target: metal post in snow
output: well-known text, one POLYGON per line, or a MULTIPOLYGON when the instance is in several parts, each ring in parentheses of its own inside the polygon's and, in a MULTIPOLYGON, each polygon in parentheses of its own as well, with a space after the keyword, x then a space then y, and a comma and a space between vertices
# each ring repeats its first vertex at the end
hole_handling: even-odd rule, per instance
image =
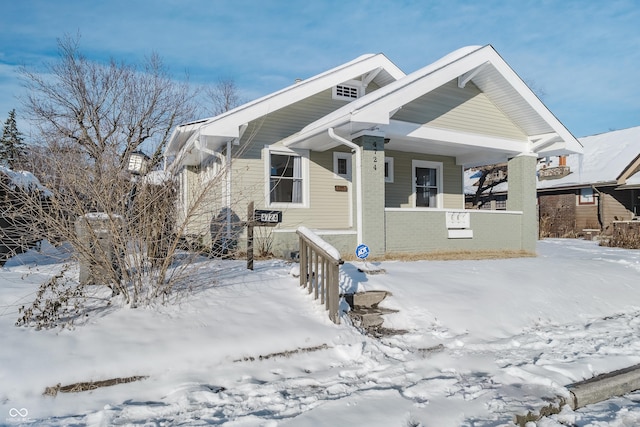
POLYGON ((247 269, 252 270, 252 272, 254 268, 253 239, 254 217, 254 202, 250 201, 248 205, 247 216, 247 269))

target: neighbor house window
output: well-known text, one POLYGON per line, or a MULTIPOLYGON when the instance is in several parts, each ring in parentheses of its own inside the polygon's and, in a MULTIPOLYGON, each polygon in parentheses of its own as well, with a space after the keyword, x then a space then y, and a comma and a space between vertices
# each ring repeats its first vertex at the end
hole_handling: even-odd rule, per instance
POLYGON ((304 164, 305 158, 299 154, 295 153, 272 151, 267 150, 269 161, 268 167, 269 171, 269 194, 268 199, 270 204, 278 204, 282 203, 291 204, 298 204, 302 205, 304 202, 304 164))
POLYGON ((333 154, 334 176, 337 178, 343 178, 349 180, 351 179, 352 167, 351 157, 352 157, 350 153, 338 152, 334 152, 333 154))
POLYGON ((593 190, 592 188, 584 188, 580 189, 579 199, 579 203, 580 205, 585 204, 595 204, 595 200, 593 190))
POLYGON ((412 163, 413 174, 414 206, 418 207, 437 208, 442 207, 442 163, 414 160, 412 163))

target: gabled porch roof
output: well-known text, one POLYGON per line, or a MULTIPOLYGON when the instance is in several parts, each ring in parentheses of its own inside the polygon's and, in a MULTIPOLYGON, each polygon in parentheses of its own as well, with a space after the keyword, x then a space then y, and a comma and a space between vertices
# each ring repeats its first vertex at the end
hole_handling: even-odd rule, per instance
POLYGON ((299 132, 281 141, 285 146, 323 151, 338 145, 337 141, 326 137, 327 130, 333 128, 336 134, 348 139, 353 135, 365 130, 373 130, 384 133, 389 142, 386 148, 403 151, 432 153, 456 157, 458 164, 469 166, 502 162, 521 153, 532 153, 543 156, 581 152, 582 148, 579 142, 545 106, 490 45, 462 48, 423 68, 361 98, 308 125, 299 132), (481 131, 457 130, 396 119, 400 110, 420 97, 441 87, 455 79, 461 89, 471 81, 501 111, 522 131, 519 138, 506 138, 493 136, 481 131))

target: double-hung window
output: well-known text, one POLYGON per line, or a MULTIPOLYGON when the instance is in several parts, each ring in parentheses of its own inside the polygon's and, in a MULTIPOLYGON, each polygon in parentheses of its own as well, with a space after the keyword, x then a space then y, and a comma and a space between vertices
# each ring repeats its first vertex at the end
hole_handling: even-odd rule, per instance
POLYGON ((296 153, 281 152, 275 151, 267 151, 269 158, 269 192, 268 199, 270 204, 297 204, 302 205, 304 202, 304 157, 296 153))
POLYGON ((431 162, 414 160, 412 163, 414 188, 414 207, 438 208, 442 207, 442 164, 437 162, 431 162))

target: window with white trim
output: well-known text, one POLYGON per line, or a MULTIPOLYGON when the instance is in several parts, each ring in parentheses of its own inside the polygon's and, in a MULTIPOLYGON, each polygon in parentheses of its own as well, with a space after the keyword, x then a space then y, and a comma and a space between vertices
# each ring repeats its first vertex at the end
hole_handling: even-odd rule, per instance
POLYGON ((385 157, 384 172, 384 174, 385 182, 389 183, 393 183, 394 181, 394 158, 392 157, 385 157))
POLYGON ((442 208, 442 163, 436 162, 413 160, 412 163, 414 207, 437 208, 442 208))
POLYGON ((351 179, 352 167, 352 157, 351 153, 339 152, 333 152, 333 164, 334 176, 337 178, 343 178, 349 180, 351 179))
POLYGON ((305 180, 306 158, 298 153, 271 150, 267 150, 268 156, 269 185, 268 192, 268 202, 270 205, 277 204, 286 204, 303 205, 305 202, 305 180))

